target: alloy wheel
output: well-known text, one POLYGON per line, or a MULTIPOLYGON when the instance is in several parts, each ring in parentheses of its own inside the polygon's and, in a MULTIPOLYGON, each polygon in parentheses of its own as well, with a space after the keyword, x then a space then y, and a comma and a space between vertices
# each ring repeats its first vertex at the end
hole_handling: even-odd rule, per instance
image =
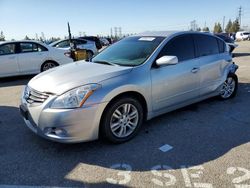
POLYGON ((123 138, 128 136, 132 134, 138 125, 139 119, 139 113, 137 109, 133 104, 126 103, 121 105, 113 112, 113 113, 111 117, 110 124, 111 131, 115 136, 119 138, 123 138))

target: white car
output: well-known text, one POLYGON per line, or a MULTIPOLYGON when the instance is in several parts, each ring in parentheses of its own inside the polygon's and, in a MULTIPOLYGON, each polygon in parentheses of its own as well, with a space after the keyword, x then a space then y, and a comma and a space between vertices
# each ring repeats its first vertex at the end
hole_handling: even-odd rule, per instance
POLYGON ((66 64, 74 61, 65 55, 63 50, 56 49, 45 44, 35 41, 16 41, 12 42, 0 42, 0 77, 6 77, 10 76, 21 75, 36 74, 47 70, 56 66, 66 64))
POLYGON ((236 34, 236 40, 249 40, 250 38, 250 32, 242 31, 238 32, 236 34))
MULTIPOLYGON (((72 39, 72 41, 76 47, 76 48, 80 49, 84 49, 87 50, 87 54, 88 58, 92 58, 92 56, 98 52, 98 51, 94 42, 82 39, 72 39)), ((69 39, 64 39, 66 40, 62 40, 56 41, 50 44, 50 46, 67 51, 71 50, 70 49, 70 44, 69 39)))

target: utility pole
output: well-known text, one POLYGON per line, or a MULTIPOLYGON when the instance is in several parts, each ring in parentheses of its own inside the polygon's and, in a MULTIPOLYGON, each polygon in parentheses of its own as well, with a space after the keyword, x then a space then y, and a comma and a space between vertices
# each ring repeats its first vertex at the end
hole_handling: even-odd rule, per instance
POLYGON ((110 32, 111 39, 113 36, 113 29, 111 27, 110 32))
POLYGON ((117 29, 119 28, 115 27, 114 28, 115 36, 117 39, 117 29))
POLYGON ((241 27, 241 23, 242 11, 242 6, 240 6, 239 9, 238 16, 239 24, 241 27))
POLYGON ((123 37, 122 36, 122 28, 120 27, 118 27, 119 38, 123 37))
POLYGON ((223 16, 223 29, 222 27, 223 30, 221 31, 225 32, 225 16, 223 16))
POLYGON ((190 22, 190 26, 192 31, 196 31, 197 29, 197 27, 196 20, 194 20, 190 22))

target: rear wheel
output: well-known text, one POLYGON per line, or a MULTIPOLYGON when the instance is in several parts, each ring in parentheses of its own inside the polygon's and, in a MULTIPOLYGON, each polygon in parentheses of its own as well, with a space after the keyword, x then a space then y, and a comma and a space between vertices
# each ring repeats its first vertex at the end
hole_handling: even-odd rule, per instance
POLYGON ((126 98, 121 98, 111 103, 107 108, 104 113, 101 126, 101 134, 110 141, 116 143, 120 143, 125 142, 129 140, 135 136, 138 132, 143 121, 143 110, 142 106, 136 99, 132 98, 126 98))
POLYGON ((93 52, 91 51, 87 51, 87 60, 91 60, 93 56, 93 52))
POLYGON ((230 73, 227 78, 223 85, 220 95, 220 98, 224 100, 229 99, 235 97, 237 92, 238 86, 238 79, 236 75, 232 73, 230 73))
POLYGON ((44 63, 41 67, 41 72, 43 72, 50 69, 55 67, 59 65, 58 64, 52 61, 48 61, 44 63))

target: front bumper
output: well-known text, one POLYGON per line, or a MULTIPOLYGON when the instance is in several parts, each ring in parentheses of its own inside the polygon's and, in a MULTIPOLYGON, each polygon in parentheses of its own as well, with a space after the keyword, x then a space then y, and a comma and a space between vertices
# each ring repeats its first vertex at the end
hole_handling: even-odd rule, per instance
POLYGON ((70 109, 53 109, 49 108, 49 102, 45 101, 44 104, 36 105, 31 104, 27 103, 25 99, 22 98, 20 107, 20 111, 26 124, 32 131, 38 135, 50 140, 63 143, 72 143, 88 141, 94 140, 98 138, 100 119, 106 105, 106 103, 96 104, 86 107, 82 108, 70 109))

